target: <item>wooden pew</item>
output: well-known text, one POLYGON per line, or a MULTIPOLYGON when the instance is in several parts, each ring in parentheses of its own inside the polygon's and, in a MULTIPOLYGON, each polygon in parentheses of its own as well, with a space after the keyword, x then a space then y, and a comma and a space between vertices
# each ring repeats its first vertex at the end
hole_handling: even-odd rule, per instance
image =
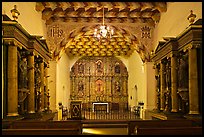
POLYGON ((136 135, 202 135, 202 127, 160 127, 158 128, 153 127, 149 128, 138 128, 136 132, 136 135))
POLYGON ((146 128, 161 127, 192 127, 193 124, 192 121, 188 120, 180 120, 176 119, 178 120, 139 120, 129 121, 128 128, 128 133, 129 135, 134 134, 135 130, 135 127, 142 128, 146 128))
POLYGON ((75 120, 59 121, 36 121, 32 120, 34 121, 28 120, 30 121, 13 121, 11 125, 11 128, 62 128, 77 127, 81 125, 81 121, 75 120))
POLYGON ((82 125, 80 120, 70 120, 66 121, 49 121, 47 125, 48 130, 49 129, 60 128, 67 128, 65 129, 69 128, 73 128, 78 129, 78 130, 81 135, 82 131, 82 125))
POLYGON ((80 135, 79 130, 75 128, 70 128, 62 129, 64 128, 60 128, 58 129, 2 129, 2 135, 80 135))
MULTIPOLYGON (((49 131, 53 129, 57 132, 61 130, 65 133, 71 133, 75 134, 77 131, 77 134, 81 134, 82 132, 82 126, 81 121, 76 120, 60 121, 34 121, 28 120, 30 121, 21 120, 23 121, 14 121, 10 122, 10 123, 7 127, 8 130, 4 130, 4 132, 10 134, 14 133, 21 132, 21 130, 25 130, 25 134, 26 133, 30 132, 28 131, 32 132, 28 134, 35 133, 34 130, 37 133, 41 134, 42 131, 40 130, 45 130, 45 134, 51 134, 53 131, 49 131), (13 130, 9 130, 11 129, 13 129, 13 130), (70 131, 73 130, 73 132, 70 131), (66 130, 68 131, 63 131, 66 130)), ((18 133, 21 134, 23 133, 18 133)), ((7 124, 6 122, 5 124, 7 124)), ((6 129, 5 127, 4 129, 6 129)))
POLYGON ((33 120, 29 120, 27 121, 23 120, 21 121, 13 121, 10 127, 10 129, 46 129, 47 127, 47 123, 49 123, 49 121, 41 121, 33 120))
POLYGON ((11 127, 12 123, 12 121, 8 121, 2 120, 2 129, 7 129, 11 127))

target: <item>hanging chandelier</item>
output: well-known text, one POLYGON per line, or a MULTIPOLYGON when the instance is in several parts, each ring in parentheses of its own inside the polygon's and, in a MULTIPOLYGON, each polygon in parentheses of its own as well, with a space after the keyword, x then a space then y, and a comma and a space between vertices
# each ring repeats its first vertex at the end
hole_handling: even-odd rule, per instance
POLYGON ((105 25, 104 21, 105 23, 104 18, 104 6, 103 9, 103 23, 97 30, 97 27, 94 31, 94 37, 97 37, 98 39, 103 38, 111 38, 114 33, 114 31, 112 27, 105 25))

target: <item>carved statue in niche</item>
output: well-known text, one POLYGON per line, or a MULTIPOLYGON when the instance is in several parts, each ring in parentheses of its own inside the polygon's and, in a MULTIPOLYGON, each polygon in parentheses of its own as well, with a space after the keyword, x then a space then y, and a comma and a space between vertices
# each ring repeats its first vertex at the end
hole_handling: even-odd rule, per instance
POLYGON ((115 90, 116 92, 120 92, 120 84, 117 80, 115 83, 115 90))
POLYGON ((41 105, 41 97, 40 99, 41 93, 40 89, 41 87, 40 88, 41 84, 41 76, 40 78, 41 73, 40 70, 39 65, 40 64, 36 63, 35 68, 35 88, 36 102, 36 110, 39 110, 41 105))
POLYGON ((171 96, 170 97, 171 93, 170 95, 171 91, 171 73, 170 62, 171 61, 167 60, 166 69, 166 73, 165 77, 166 75, 165 81, 166 79, 166 89, 164 93, 165 97, 165 111, 168 112, 169 112, 170 108, 170 104, 171 96))
POLYGON ((81 81, 79 81, 78 86, 78 93, 79 97, 82 97, 84 94, 84 83, 81 81))
POLYGON ((165 110, 163 111, 168 112, 170 111, 170 98, 171 100, 170 96, 170 92, 171 94, 170 90, 168 90, 164 93, 165 97, 165 110))
POLYGON ((103 81, 99 79, 94 83, 96 83, 95 90, 97 94, 103 94, 103 81))
POLYGON ((166 86, 167 90, 170 90, 171 86, 171 74, 170 61, 168 61, 166 65, 166 86))
POLYGON ((19 76, 19 81, 20 79, 19 84, 19 88, 27 88, 28 84, 27 86, 28 82, 27 71, 27 61, 26 57, 22 57, 20 60, 19 65, 19 73, 20 71, 19 76))
POLYGON ((181 58, 179 59, 179 63, 177 64, 179 64, 178 75, 178 87, 181 89, 187 89, 188 87, 188 68, 187 55, 185 55, 181 56, 181 58))
POLYGON ((157 102, 157 108, 159 111, 160 105, 160 75, 156 75, 155 77, 156 81, 156 85, 157 83, 156 88, 157 102))
POLYGON ((120 67, 119 63, 116 63, 115 68, 115 73, 120 73, 120 67))
POLYGON ((180 53, 180 57, 178 61, 179 66, 178 67, 178 92, 180 97, 181 97, 179 101, 180 102, 179 107, 181 108, 180 111, 184 113, 187 113, 188 111, 189 106, 188 105, 189 100, 188 85, 188 56, 182 53, 180 53))
POLYGON ((41 79, 40 74, 41 76, 40 67, 39 69, 39 65, 40 64, 36 63, 35 70, 35 86, 38 91, 40 89, 41 79))
POLYGON ((100 60, 99 59, 96 63, 96 69, 97 73, 102 73, 103 71, 102 61, 100 60))
POLYGON ((84 74, 84 64, 80 63, 79 63, 78 67, 78 71, 80 74, 84 74))

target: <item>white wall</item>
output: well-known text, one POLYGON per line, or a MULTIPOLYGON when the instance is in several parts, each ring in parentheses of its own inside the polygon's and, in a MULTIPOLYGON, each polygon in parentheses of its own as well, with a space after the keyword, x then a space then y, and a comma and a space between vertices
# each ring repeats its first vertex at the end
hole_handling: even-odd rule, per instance
POLYGON ((155 70, 153 69, 154 63, 152 62, 145 62, 144 64, 145 80, 144 80, 145 82, 144 87, 145 89, 143 101, 144 101, 144 107, 141 113, 142 113, 141 118, 144 119, 151 119, 151 117, 149 113, 148 114, 149 109, 150 111, 154 109, 156 105, 155 101, 156 97, 155 80, 155 70))
POLYGON ((158 24, 156 25, 155 30, 153 35, 154 39, 153 42, 154 50, 158 44, 159 41, 164 39, 162 37, 172 36, 175 37, 179 35, 181 33, 189 26, 189 22, 187 19, 187 18, 190 14, 190 10, 193 10, 193 13, 197 15, 196 20, 202 18, 202 2, 169 2, 167 5, 167 10, 166 12, 161 14, 161 18, 158 24))
POLYGON ((57 63, 57 86, 56 99, 56 103, 62 102, 63 106, 69 108, 69 105, 70 107, 68 100, 69 102, 70 96, 70 78, 69 59, 67 55, 67 54, 64 53, 60 59, 57 63))
POLYGON ((132 106, 138 105, 138 101, 144 101, 145 89, 144 86, 145 86, 144 79, 145 81, 145 76, 143 68, 143 63, 138 53, 136 52, 134 52, 130 57, 128 61, 129 65, 128 66, 128 70, 129 76, 128 81, 129 101, 129 105, 132 106), (137 86, 137 90, 135 89, 135 85, 137 86), (132 96, 132 99, 129 98, 132 96), (137 97, 136 95, 137 93, 137 97))
POLYGON ((155 83, 156 85, 155 80, 155 70, 153 69, 154 63, 152 62, 147 62, 145 63, 144 63, 145 79, 145 89, 146 93, 145 91, 144 104, 144 109, 151 109, 155 108, 155 97, 156 99, 155 95, 156 95, 155 83))
POLYGON ((57 80, 57 74, 56 76, 57 72, 57 62, 55 61, 50 61, 48 71, 48 76, 49 74, 48 81, 48 86, 50 97, 49 101, 50 103, 50 109, 54 112, 58 111, 57 110, 58 104, 56 104, 56 96, 57 84, 56 86, 57 80))
POLYGON ((20 14, 18 18, 18 23, 22 25, 22 27, 30 34, 35 35, 46 36, 44 35, 45 31, 45 21, 42 20, 42 14, 41 12, 37 12, 35 9, 36 2, 2 2, 2 14, 6 14, 8 16, 13 20, 13 18, 11 14, 11 11, 14 7, 15 4, 17 6, 17 10, 21 13, 20 14))

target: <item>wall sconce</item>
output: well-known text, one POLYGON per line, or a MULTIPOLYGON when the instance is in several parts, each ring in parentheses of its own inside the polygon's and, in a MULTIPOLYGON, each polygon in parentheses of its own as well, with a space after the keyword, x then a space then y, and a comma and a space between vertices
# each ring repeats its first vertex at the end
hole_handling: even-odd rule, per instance
POLYGON ((17 21, 18 17, 20 14, 21 13, 17 10, 17 6, 15 5, 14 4, 14 9, 11 10, 12 16, 15 21, 17 21))

